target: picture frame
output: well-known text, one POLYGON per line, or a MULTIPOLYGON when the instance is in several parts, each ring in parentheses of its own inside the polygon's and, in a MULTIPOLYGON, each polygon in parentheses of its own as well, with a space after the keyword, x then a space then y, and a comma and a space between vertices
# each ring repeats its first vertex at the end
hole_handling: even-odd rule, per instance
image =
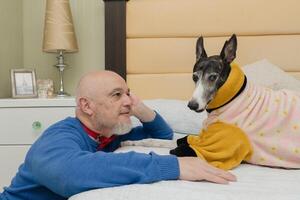
POLYGON ((36 75, 36 74, 34 69, 11 69, 11 78, 12 94, 12 98, 32 98, 37 97, 36 75))

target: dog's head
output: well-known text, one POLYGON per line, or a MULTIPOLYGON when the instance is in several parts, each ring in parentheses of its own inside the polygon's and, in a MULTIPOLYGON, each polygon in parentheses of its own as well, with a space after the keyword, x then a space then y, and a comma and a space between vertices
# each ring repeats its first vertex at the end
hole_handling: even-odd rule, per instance
POLYGON ((196 62, 193 69, 193 74, 192 78, 196 86, 191 99, 188 104, 189 108, 197 112, 201 112, 204 111, 209 103, 214 97, 217 91, 225 82, 231 70, 230 63, 235 59, 236 55, 237 43, 237 39, 235 34, 233 34, 230 39, 226 41, 221 51, 220 55, 214 55, 208 57, 205 51, 203 43, 203 37, 199 37, 197 41, 196 48, 196 62))

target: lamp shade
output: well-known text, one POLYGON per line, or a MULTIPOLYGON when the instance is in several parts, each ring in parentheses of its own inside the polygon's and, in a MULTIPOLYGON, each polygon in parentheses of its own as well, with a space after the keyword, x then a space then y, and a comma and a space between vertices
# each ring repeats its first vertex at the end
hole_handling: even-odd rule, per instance
POLYGON ((73 23, 70 5, 68 0, 46 0, 46 9, 44 29, 43 48, 43 52, 56 52, 60 51, 69 52, 78 52, 78 47, 75 33, 73 23))

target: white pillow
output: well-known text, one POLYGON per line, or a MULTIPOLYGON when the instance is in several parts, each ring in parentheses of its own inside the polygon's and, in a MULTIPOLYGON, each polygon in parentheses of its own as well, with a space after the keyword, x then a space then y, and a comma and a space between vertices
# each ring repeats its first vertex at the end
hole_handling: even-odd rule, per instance
MULTIPOLYGON (((144 100, 143 102, 148 106, 156 111, 163 117, 173 130, 175 133, 190 134, 198 134, 199 132, 202 128, 202 123, 204 119, 206 119, 207 115, 206 112, 198 113, 195 112, 191 110, 187 107, 187 101, 179 100, 157 99, 153 100, 144 100)), ((141 124, 139 120, 132 116, 132 120, 133 126, 136 126, 141 124)))
POLYGON ((266 59, 264 59, 254 63, 246 65, 243 67, 243 71, 244 71, 248 79, 249 80, 260 85, 271 88, 275 90, 284 89, 288 89, 298 91, 300 91, 300 81, 295 78, 282 70, 281 68, 273 64, 266 59))

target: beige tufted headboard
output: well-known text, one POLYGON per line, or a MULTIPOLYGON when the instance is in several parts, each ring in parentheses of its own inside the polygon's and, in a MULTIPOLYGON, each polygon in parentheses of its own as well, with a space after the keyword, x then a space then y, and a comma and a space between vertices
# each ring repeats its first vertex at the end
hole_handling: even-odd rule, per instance
POLYGON ((264 58, 300 79, 300 0, 294 0, 254 0, 248 1, 231 0, 105 0, 106 63, 106 69, 116 71, 124 77, 132 91, 144 99, 162 98, 183 99, 190 99, 194 86, 191 78, 191 74, 195 59, 195 49, 196 39, 202 35, 205 39, 205 47, 208 55, 219 54, 225 40, 229 38, 231 34, 236 33, 238 37, 238 49, 236 62, 242 65, 249 64, 264 58))

